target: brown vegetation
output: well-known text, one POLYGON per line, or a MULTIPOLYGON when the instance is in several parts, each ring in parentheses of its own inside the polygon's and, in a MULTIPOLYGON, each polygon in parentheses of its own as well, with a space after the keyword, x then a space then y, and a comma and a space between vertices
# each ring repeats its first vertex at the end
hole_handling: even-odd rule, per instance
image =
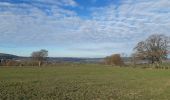
POLYGON ((167 59, 168 53, 169 38, 168 37, 164 35, 155 34, 150 36, 144 41, 139 42, 135 48, 134 47, 135 53, 133 55, 134 59, 147 60, 148 62, 153 64, 154 63, 160 63, 163 61, 161 60, 167 59))
POLYGON ((120 66, 124 65, 124 63, 120 55, 121 54, 114 54, 105 58, 105 64, 112 65, 116 65, 120 66))

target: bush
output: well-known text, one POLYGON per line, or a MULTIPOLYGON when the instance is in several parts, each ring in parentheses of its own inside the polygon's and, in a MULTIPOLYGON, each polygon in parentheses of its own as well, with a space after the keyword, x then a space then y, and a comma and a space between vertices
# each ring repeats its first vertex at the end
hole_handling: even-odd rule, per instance
POLYGON ((120 66, 124 65, 124 63, 120 55, 121 54, 114 54, 105 58, 105 64, 112 65, 116 65, 120 66))

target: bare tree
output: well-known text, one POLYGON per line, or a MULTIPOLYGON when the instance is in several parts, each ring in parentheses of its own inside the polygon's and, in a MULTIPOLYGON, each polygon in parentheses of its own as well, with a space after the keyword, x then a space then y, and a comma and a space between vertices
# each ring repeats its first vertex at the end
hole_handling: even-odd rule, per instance
POLYGON ((150 63, 154 64, 152 63, 161 63, 163 59, 166 59, 168 55, 169 39, 167 36, 160 34, 155 34, 150 36, 144 41, 139 42, 135 48, 134 47, 136 57, 139 59, 148 60, 150 63))
POLYGON ((46 59, 48 55, 48 51, 44 49, 43 49, 39 51, 36 51, 32 52, 31 56, 33 60, 38 61, 38 65, 41 66, 43 61, 46 60, 46 59))

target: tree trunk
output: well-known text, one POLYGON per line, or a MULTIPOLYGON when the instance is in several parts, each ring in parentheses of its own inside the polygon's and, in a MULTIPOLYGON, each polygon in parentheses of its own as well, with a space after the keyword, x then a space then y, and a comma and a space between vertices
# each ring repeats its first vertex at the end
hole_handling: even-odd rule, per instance
POLYGON ((41 61, 38 62, 39 68, 41 65, 41 61))

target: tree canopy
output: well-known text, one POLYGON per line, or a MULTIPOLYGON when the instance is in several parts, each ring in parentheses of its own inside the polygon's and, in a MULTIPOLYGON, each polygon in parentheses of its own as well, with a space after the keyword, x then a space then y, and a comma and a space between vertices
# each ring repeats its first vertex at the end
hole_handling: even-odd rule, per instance
POLYGON ((145 40, 144 41, 140 41, 134 49, 135 51, 135 56, 140 59, 144 59, 150 61, 148 62, 153 63, 158 62, 158 63, 162 62, 163 59, 167 59, 167 58, 169 51, 169 46, 170 40, 169 42, 169 37, 166 36, 161 34, 155 34, 150 36, 145 40))
POLYGON ((32 52, 31 56, 33 59, 34 60, 39 62, 39 66, 41 66, 41 63, 45 60, 48 55, 48 51, 44 49, 39 50, 41 51, 36 51, 32 52))

